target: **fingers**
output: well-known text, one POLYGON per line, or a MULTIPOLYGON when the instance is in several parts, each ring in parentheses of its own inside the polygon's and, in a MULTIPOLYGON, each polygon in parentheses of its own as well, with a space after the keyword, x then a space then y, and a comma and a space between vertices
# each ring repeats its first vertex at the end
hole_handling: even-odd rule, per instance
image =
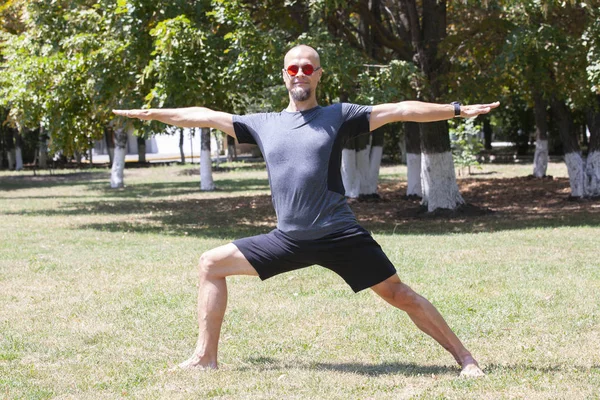
POLYGON ((496 102, 485 104, 478 104, 463 106, 463 113, 466 118, 472 118, 482 114, 487 114, 493 109, 499 106, 501 102, 496 102))
POLYGON ((129 118, 148 119, 146 116, 147 114, 147 110, 140 110, 136 109, 132 110, 119 110, 113 109, 112 112, 117 115, 122 116, 129 118))

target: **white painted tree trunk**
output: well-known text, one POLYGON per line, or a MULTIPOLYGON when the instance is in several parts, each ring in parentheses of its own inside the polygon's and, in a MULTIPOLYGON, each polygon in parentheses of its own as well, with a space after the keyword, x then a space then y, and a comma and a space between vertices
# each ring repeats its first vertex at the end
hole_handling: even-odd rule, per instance
POLYGON ((465 203, 458 189, 451 151, 442 153, 422 153, 421 171, 422 181, 422 205, 426 205, 430 213, 438 208, 447 209, 455 209, 456 207, 465 203))
POLYGON ((360 176, 357 167, 357 154, 356 150, 343 148, 342 153, 342 168, 341 173, 346 197, 353 198, 358 198, 360 191, 360 176))
POLYGON ((600 151, 595 151, 588 154, 586 165, 586 176, 585 189, 587 197, 596 197, 600 196, 600 151))
POLYGON ((114 140, 115 144, 113 162, 111 172, 111 179, 110 184, 111 188, 120 188, 124 187, 124 176, 125 162, 127 147, 127 133, 133 131, 133 126, 131 122, 127 121, 124 126, 122 126, 114 130, 114 140))
POLYGON ((16 171, 20 171, 23 169, 23 165, 22 150, 20 146, 19 145, 15 145, 15 169, 16 171))
POLYGON ((580 152, 571 152, 565 154, 565 162, 567 166, 570 183, 572 197, 583 197, 585 193, 585 185, 584 162, 580 152))
POLYGON ((362 194, 372 195, 373 194, 377 194, 378 190, 378 181, 379 173, 383 151, 383 146, 371 146, 370 152, 368 172, 364 186, 364 190, 362 194))
POLYGON ((421 154, 408 153, 406 156, 407 162, 407 196, 415 196, 422 197, 421 176, 421 154))
POLYGON ((538 139, 536 142, 536 148, 534 158, 534 166, 533 175, 538 178, 546 176, 549 156, 548 155, 548 140, 542 140, 538 139))
POLYGON ((201 177, 200 188, 203 191, 211 191, 215 189, 212 173, 211 147, 210 144, 210 128, 201 128, 201 142, 200 165, 200 173, 201 177))
POLYGON ((20 171, 23 169, 22 146, 22 134, 23 130, 24 130, 19 122, 17 122, 17 129, 15 139, 15 148, 14 146, 15 154, 15 171, 20 171))

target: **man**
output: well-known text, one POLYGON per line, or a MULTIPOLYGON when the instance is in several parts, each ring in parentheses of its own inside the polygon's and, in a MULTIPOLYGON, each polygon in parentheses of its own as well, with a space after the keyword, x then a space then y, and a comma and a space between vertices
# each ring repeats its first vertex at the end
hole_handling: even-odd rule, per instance
POLYGON ((227 300, 226 276, 251 275, 266 279, 277 274, 317 264, 324 266, 339 274, 355 292, 369 288, 389 303, 406 312, 419 328, 432 337, 452 354, 462 368, 461 375, 475 377, 484 375, 476 361, 452 331, 432 304, 401 282, 394 267, 368 232, 358 225, 345 199, 340 170, 342 145, 345 140, 395 121, 429 122, 449 119, 458 114, 463 117, 474 117, 488 112, 500 103, 467 106, 435 104, 411 101, 369 107, 350 104, 336 104, 326 107, 318 107, 315 91, 323 73, 318 53, 310 46, 300 45, 291 49, 284 58, 283 78, 289 94, 289 106, 281 112, 238 116, 201 107, 177 109, 114 110, 114 114, 146 120, 155 120, 182 127, 210 127, 218 129, 244 142, 258 144, 265 158, 278 224, 276 229, 269 233, 235 241, 202 254, 199 263, 198 317, 199 335, 196 348, 191 358, 180 364, 181 368, 217 368, 217 348, 227 300))

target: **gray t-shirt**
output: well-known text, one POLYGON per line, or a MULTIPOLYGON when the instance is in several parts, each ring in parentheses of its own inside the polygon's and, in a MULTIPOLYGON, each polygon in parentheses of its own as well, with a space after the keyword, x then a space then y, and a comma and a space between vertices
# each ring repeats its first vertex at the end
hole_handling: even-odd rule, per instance
POLYGON ((234 114, 233 121, 236 137, 240 143, 258 144, 265 159, 271 188, 273 204, 277 215, 278 227, 284 233, 298 240, 306 240, 317 239, 353 226, 357 223, 353 213, 347 204, 341 176, 341 161, 342 147, 345 141, 360 134, 369 132, 369 123, 371 107, 345 103, 340 103, 324 107, 318 106, 309 110, 298 112, 263 113, 240 116, 234 114))

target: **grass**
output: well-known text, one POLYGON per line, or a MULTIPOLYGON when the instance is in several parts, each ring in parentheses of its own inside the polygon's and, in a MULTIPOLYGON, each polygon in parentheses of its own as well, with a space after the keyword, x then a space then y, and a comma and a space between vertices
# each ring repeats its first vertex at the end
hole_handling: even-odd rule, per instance
MULTIPOLYGON (((357 216, 370 228, 407 283, 433 302, 484 367, 488 376, 479 380, 462 380, 450 355, 415 328, 410 320, 367 291, 355 294, 334 274, 317 266, 283 275, 264 282, 248 277, 229 278, 229 306, 220 343, 220 371, 167 373, 168 368, 189 356, 196 339, 195 302, 196 288, 195 263, 202 252, 241 236, 266 232, 275 225, 265 170, 235 167, 214 174, 218 192, 199 193, 199 176, 188 166, 127 170, 125 190, 109 190, 107 171, 56 171, 55 175, 3 172, 0 177, 0 399, 194 398, 249 399, 475 399, 600 399, 600 262, 598 256, 599 214, 573 214, 565 210, 551 218, 522 224, 506 215, 481 221, 397 220, 393 217, 374 223, 361 212, 357 216)), ((486 165, 473 179, 508 178, 530 174, 530 166, 486 165)), ((405 167, 384 167, 380 178, 384 185, 405 179, 405 167)), ((549 173, 559 178, 567 175, 563 165, 551 164, 549 173)))

